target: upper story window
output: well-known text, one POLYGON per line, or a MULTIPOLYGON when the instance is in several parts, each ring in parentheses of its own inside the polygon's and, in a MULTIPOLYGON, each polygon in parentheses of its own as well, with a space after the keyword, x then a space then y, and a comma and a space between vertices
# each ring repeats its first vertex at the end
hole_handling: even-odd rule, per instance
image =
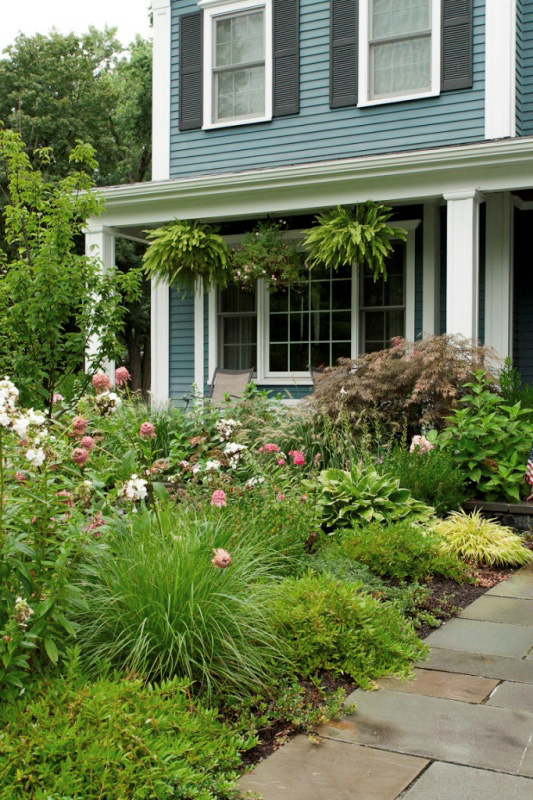
POLYGON ((204 9, 204 46, 203 129, 270 120, 272 116, 272 29, 271 0, 234 0, 227 2, 204 0, 200 3, 204 9))
POLYGON ((441 0, 360 0, 359 106, 431 96, 440 94, 441 0))

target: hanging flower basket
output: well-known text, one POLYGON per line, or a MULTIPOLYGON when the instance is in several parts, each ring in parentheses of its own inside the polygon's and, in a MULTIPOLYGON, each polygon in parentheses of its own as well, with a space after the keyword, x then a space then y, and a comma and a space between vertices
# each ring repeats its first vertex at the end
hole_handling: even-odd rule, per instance
POLYGON ((309 272, 303 254, 299 253, 292 245, 284 241, 282 233, 285 225, 283 222, 266 221, 260 222, 252 232, 245 234, 239 248, 232 253, 233 270, 232 281, 242 288, 251 290, 255 287, 257 279, 264 279, 267 288, 272 291, 300 283, 309 272))
POLYGON ((407 237, 405 230, 399 227, 394 227, 387 225, 393 210, 383 205, 369 201, 359 205, 354 209, 340 206, 317 215, 317 225, 306 232, 307 236, 304 245, 308 253, 308 262, 311 267, 322 265, 337 270, 345 265, 356 264, 369 267, 372 271, 376 280, 381 275, 386 276, 386 263, 394 248, 390 239, 396 238, 405 241, 407 237))
POLYGON ((192 291, 197 280, 202 279, 205 292, 215 286, 225 287, 228 283, 230 262, 230 252, 226 243, 214 227, 196 220, 176 220, 158 229, 146 232, 151 242, 143 258, 144 267, 150 278, 158 282, 163 281, 179 286, 184 292, 192 291))

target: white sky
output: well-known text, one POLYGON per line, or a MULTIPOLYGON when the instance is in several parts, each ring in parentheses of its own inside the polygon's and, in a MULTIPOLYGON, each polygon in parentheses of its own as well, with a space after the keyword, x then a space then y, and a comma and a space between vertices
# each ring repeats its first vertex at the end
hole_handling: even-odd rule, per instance
POLYGON ((118 27, 118 38, 125 46, 134 39, 136 32, 146 38, 150 35, 149 18, 150 0, 3 0, 0 4, 8 6, 1 9, 0 32, 0 54, 7 45, 12 44, 19 31, 28 36, 38 33, 47 34, 53 26, 61 33, 75 32, 79 34, 86 32, 91 25, 102 30, 106 24, 110 27, 118 27))

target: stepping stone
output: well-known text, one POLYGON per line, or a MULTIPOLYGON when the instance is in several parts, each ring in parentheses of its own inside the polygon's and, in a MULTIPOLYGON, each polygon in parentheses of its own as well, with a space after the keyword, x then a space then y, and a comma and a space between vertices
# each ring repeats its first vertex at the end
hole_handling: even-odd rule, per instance
POLYGON ((380 688, 396 692, 402 692, 444 698, 471 703, 481 703, 493 690, 498 684, 497 680, 458 674, 448 672, 419 669, 414 669, 415 680, 401 681, 394 678, 379 679, 377 682, 380 688))
POLYGON ((482 705, 474 705, 438 698, 384 691, 365 692, 358 690, 348 697, 347 705, 356 704, 358 709, 354 715, 338 722, 332 721, 321 727, 319 732, 321 736, 442 761, 514 773, 529 775, 530 766, 524 759, 524 753, 533 736, 533 714, 482 705))
POLYGON ((428 661, 419 662, 417 666, 427 670, 435 670, 479 676, 483 676, 489 678, 533 684, 533 658, 530 653, 527 660, 516 659, 450 650, 433 647, 428 661))
POLYGON ((300 735, 262 762, 250 773, 241 778, 237 785, 241 792, 261 792, 265 800, 357 800, 394 800, 416 777, 430 763, 423 759, 323 739, 317 744, 311 742, 308 737, 300 735))
POLYGON ((500 707, 533 713, 533 685, 529 685, 516 683, 504 682, 498 686, 487 702, 487 705, 500 707))
POLYGON ((514 598, 495 596, 489 597, 485 595, 477 599, 461 612, 460 617, 464 618, 526 626, 533 626, 533 600, 518 598, 514 598))
POLYGON ((533 781, 527 778, 508 775, 495 772, 476 769, 437 762, 431 765, 407 792, 402 796, 402 800, 530 800, 533 796, 533 781))
POLYGON ((528 653, 533 643, 533 629, 517 625, 478 621, 466 619, 454 619, 427 637, 426 641, 432 646, 461 651, 520 658, 528 653))
POLYGON ((499 596, 514 597, 528 599, 533 599, 533 563, 521 569, 511 577, 502 581, 487 592, 486 595, 493 596, 499 596))

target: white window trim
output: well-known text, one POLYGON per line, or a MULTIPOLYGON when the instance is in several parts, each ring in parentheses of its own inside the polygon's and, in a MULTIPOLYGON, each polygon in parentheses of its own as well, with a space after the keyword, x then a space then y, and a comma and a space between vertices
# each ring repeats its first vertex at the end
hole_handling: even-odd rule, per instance
POLYGON ((358 107, 363 107, 401 102, 438 96, 440 92, 441 68, 441 37, 442 17, 441 0, 432 0, 432 53, 431 90, 422 92, 377 99, 370 99, 370 48, 369 44, 370 22, 370 6, 371 0, 360 0, 359 7, 359 49, 358 78, 358 107))
MULTIPOLYGON (((274 373, 267 370, 269 355, 269 294, 264 281, 260 280, 257 287, 257 353, 256 376, 253 380, 256 384, 264 386, 284 386, 292 384, 296 386, 313 385, 309 372, 296 372, 274 373)), ((415 232, 420 224, 421 219, 395 220, 394 225, 405 229, 407 233, 406 249, 405 316, 405 338, 413 342, 415 334, 415 232)), ((218 350, 217 299, 215 288, 209 292, 209 333, 208 356, 208 380, 211 381, 217 364, 218 350)), ((359 354, 359 281, 355 264, 352 269, 352 319, 351 356, 354 360, 359 354)), ((286 232, 284 238, 297 244, 302 238, 302 231, 293 231, 286 232)), ((243 234, 224 238, 230 247, 239 244, 243 234)))
POLYGON ((208 130, 269 121, 272 119, 272 96, 273 58, 272 25, 272 0, 198 0, 198 5, 204 9, 203 54, 203 130, 208 130), (217 122, 213 122, 213 35, 214 21, 216 17, 254 9, 264 9, 265 39, 265 110, 264 114, 254 117, 217 122))

